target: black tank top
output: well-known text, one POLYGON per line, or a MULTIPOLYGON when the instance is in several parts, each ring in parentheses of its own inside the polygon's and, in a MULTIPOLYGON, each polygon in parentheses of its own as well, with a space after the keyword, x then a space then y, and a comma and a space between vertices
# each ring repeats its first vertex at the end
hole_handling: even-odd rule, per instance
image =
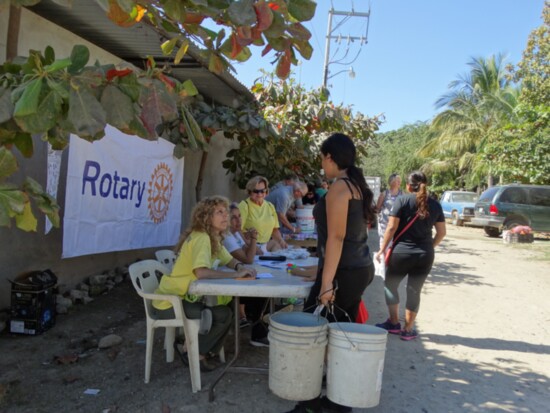
MULTIPOLYGON (((343 244, 341 257, 338 265, 338 269, 351 269, 367 267, 372 264, 372 261, 367 244, 367 225, 363 215, 363 199, 349 199, 349 201, 346 225, 346 232, 343 244)), ((319 269, 323 269, 328 228, 327 224, 326 201, 326 195, 324 195, 315 206, 313 210, 313 214, 317 228, 318 237, 317 246, 317 252, 319 259, 318 265, 319 269)), ((340 178, 345 182, 353 196, 353 192, 350 183, 356 185, 347 178, 340 178)))

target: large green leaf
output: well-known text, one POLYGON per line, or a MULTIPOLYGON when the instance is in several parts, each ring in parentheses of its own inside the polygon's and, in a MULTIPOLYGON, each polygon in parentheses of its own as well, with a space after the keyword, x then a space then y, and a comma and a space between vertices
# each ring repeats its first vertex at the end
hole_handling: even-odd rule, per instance
POLYGON ((0 124, 3 123, 12 118, 14 109, 11 99, 11 94, 9 90, 0 87, 0 124))
POLYGON ((15 215, 16 224, 18 228, 24 231, 29 232, 31 231, 36 232, 37 224, 37 220, 33 214, 30 202, 26 202, 22 213, 15 215))
POLYGON ((182 109, 182 117, 186 123, 186 127, 190 143, 193 139, 193 146, 198 147, 206 151, 207 150, 207 146, 205 142, 204 136, 201 129, 199 125, 187 107, 183 106, 182 109))
POLYGON ((163 6, 164 11, 168 17, 170 17, 176 21, 178 21, 181 19, 183 10, 182 9, 182 2, 179 0, 165 0, 163 6))
POLYGON ((44 70, 49 73, 52 73, 66 68, 72 65, 72 62, 70 58, 65 58, 67 59, 58 60, 49 65, 44 67, 44 70))
POLYGON ((144 125, 151 135, 155 136, 156 132, 156 127, 165 121, 174 120, 177 116, 177 108, 174 96, 167 91, 165 85, 157 79, 153 79, 143 90, 139 100, 142 110, 140 117, 144 125))
POLYGON ((18 169, 17 162, 12 152, 5 147, 1 146, 0 149, 0 178, 3 178, 12 174, 18 169))
POLYGON ((73 128, 72 132, 81 137, 88 139, 92 138, 104 130, 106 123, 106 112, 98 101, 87 88, 82 86, 78 88, 71 87, 69 99, 69 103, 68 120, 71 124, 73 128))
POLYGON ((182 85, 183 88, 187 94, 187 96, 194 96, 198 95, 199 92, 198 91, 192 80, 188 79, 189 80, 184 81, 182 85))
POLYGON ((52 64, 55 60, 55 53, 54 49, 50 46, 47 46, 45 49, 44 54, 45 64, 47 65, 52 64))
POLYGON ((284 34, 286 27, 284 19, 281 14, 277 12, 273 12, 273 20, 271 26, 262 33, 267 36, 274 38, 280 37, 284 34))
POLYGON ((239 0, 231 3, 227 11, 229 19, 237 26, 251 26, 255 24, 257 20, 256 14, 255 10, 253 6, 253 0, 239 0))
POLYGON ((297 49, 304 59, 308 60, 312 57, 313 50, 312 46, 306 41, 299 41, 295 40, 294 43, 295 48, 297 49))
POLYGON ((57 92, 49 89, 47 85, 44 87, 48 90, 43 91, 41 99, 36 113, 25 116, 16 117, 15 120, 19 127, 24 131, 30 133, 43 133, 54 127, 59 119, 61 112, 61 106, 63 102, 61 97, 57 92))
POLYGON ((180 37, 176 36, 166 41, 161 45, 161 49, 164 55, 168 56, 172 54, 173 50, 177 43, 180 37))
POLYGON ((126 94, 131 98, 133 102, 137 102, 139 98, 142 86, 137 80, 135 73, 132 73, 128 75, 118 79, 118 85, 121 91, 122 91, 126 94))
POLYGON ((87 47, 83 45, 75 45, 72 50, 70 58, 72 63, 68 68, 68 73, 75 74, 82 70, 85 67, 89 60, 89 51, 87 47))
POLYGON ((57 81, 53 79, 49 78, 46 78, 46 81, 49 88, 53 90, 63 99, 67 100, 69 97, 69 85, 67 81, 57 81))
POLYGON ((288 0, 288 11, 290 15, 300 22, 304 21, 308 21, 312 19, 315 13, 316 7, 316 3, 312 0, 288 0))
POLYGON ((7 211, 8 215, 11 216, 23 213, 25 203, 29 200, 25 193, 21 191, 16 187, 12 185, 6 184, 0 184, 0 209, 3 208, 7 211))
POLYGON ((107 85, 101 97, 101 103, 107 115, 106 122, 120 129, 128 129, 130 124, 134 118, 133 103, 129 96, 122 92, 115 85, 107 85))
POLYGON ((181 45, 178 50, 175 56, 174 61, 175 65, 179 64, 187 52, 189 46, 189 42, 187 39, 183 39, 181 45))
POLYGON ((33 145, 32 136, 28 133, 17 133, 15 136, 14 142, 19 151, 27 158, 32 157, 33 153, 33 145))
POLYGON ((40 95, 43 83, 43 78, 37 78, 24 85, 23 93, 17 101, 14 111, 14 118, 22 117, 36 113, 38 108, 39 100, 40 95))

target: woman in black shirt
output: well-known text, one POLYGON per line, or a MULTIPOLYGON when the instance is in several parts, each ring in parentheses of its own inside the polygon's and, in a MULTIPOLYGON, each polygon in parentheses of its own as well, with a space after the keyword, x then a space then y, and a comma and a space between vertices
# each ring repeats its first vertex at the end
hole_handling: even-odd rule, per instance
POLYGON ((408 341, 416 338, 418 334, 413 327, 419 308, 421 291, 424 283, 431 270, 434 259, 434 247, 438 245, 446 235, 445 221, 442 209, 439 203, 428 196, 426 175, 419 171, 415 171, 408 176, 406 186, 409 194, 398 197, 391 210, 388 224, 380 250, 375 257, 379 262, 384 258, 383 253, 396 234, 400 234, 403 229, 418 215, 413 224, 402 234, 394 248, 386 269, 385 288, 385 295, 389 313, 389 318, 383 323, 375 325, 385 329, 390 333, 401 335, 401 339, 408 341), (405 325, 402 330, 399 320, 399 302, 398 285, 408 274, 405 325), (436 237, 432 239, 432 226, 436 231, 436 237))

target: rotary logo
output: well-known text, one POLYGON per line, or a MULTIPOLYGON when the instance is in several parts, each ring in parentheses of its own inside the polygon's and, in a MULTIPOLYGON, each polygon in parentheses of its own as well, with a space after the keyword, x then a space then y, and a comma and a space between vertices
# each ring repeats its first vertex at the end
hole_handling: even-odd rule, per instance
POLYGON ((161 223, 165 218, 168 212, 173 189, 173 176, 171 170, 166 164, 161 162, 155 169, 148 184, 148 207, 150 216, 155 223, 161 223))

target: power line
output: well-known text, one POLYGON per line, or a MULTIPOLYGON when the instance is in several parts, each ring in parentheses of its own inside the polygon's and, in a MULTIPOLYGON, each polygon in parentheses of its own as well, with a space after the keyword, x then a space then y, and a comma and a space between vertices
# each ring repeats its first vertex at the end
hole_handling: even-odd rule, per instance
MULTIPOLYGON (((331 8, 329 11, 325 49, 325 58, 323 72, 323 86, 327 88, 327 80, 340 72, 330 75, 329 68, 329 64, 349 65, 356 61, 361 51, 361 47, 368 42, 368 32, 370 17, 370 5, 368 12, 355 12, 353 2, 351 11, 335 11, 331 0, 331 8), (335 31, 353 18, 359 18, 366 19, 365 30, 364 35, 356 36, 348 35, 343 37, 341 34, 335 35, 335 31), (349 54, 351 44, 356 40, 359 40, 359 49, 354 58, 347 62, 343 62, 349 54), (347 41, 346 48, 344 55, 337 59, 336 57, 340 51, 340 47, 342 40, 347 41), (338 45, 338 46, 332 58, 330 56, 330 46, 333 39, 338 45), (342 20, 337 23, 333 29, 332 25, 333 21, 333 16, 343 16, 342 20)), ((350 75, 354 74, 353 68, 350 68, 350 75)))

